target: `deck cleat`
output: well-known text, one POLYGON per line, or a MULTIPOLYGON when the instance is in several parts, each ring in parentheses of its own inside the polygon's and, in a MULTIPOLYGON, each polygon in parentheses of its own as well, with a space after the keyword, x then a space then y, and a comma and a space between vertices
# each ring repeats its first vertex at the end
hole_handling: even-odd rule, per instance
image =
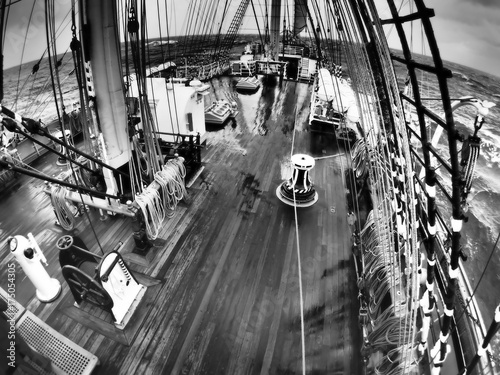
POLYGON ((283 202, 291 206, 304 207, 312 206, 318 199, 318 193, 315 191, 314 186, 309 177, 309 171, 315 166, 315 161, 313 157, 303 154, 296 154, 291 157, 292 161, 293 169, 292 175, 290 179, 283 182, 276 190, 277 197, 283 202))

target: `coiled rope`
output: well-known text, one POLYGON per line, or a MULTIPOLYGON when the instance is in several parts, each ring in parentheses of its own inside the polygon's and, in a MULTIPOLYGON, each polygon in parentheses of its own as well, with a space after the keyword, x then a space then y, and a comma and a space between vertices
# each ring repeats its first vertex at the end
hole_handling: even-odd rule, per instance
POLYGON ((73 213, 67 203, 66 197, 67 193, 67 189, 59 185, 52 185, 51 190, 51 202, 56 216, 58 221, 62 228, 69 231, 74 229, 75 218, 73 213))
POLYGON ((155 181, 161 186, 163 203, 165 208, 171 211, 167 216, 169 218, 173 216, 173 212, 177 206, 178 202, 183 199, 183 197, 187 195, 187 192, 185 187, 184 178, 186 174, 186 169, 183 163, 180 159, 172 159, 163 166, 161 171, 157 172, 154 177, 155 181))
POLYGON ((145 220, 145 227, 147 236, 149 240, 153 240, 157 238, 165 217, 171 218, 176 207, 179 201, 183 199, 187 194, 184 181, 186 171, 182 157, 168 161, 161 170, 155 173, 154 180, 158 185, 152 184, 142 191, 142 193, 136 195, 136 202, 141 209, 145 220), (168 215, 166 210, 171 211, 168 215))
POLYGON ((145 223, 147 237, 149 240, 153 240, 157 238, 162 223, 165 217, 165 212, 158 190, 150 185, 140 194, 136 195, 135 201, 138 204, 142 211, 145 223))

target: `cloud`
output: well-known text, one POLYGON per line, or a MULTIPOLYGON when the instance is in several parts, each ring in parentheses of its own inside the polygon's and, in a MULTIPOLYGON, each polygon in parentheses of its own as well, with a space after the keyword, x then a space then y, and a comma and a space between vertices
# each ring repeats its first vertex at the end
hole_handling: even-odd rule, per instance
POLYGON ((479 4, 488 7, 500 8, 500 2, 497 1, 499 0, 465 0, 465 2, 468 2, 476 5, 479 4))
POLYGON ((481 35, 483 40, 488 43, 497 47, 500 47, 500 25, 487 20, 485 20, 481 23, 482 31, 481 35))
POLYGON ((487 20, 493 23, 498 23, 500 16, 500 2, 497 0, 492 1, 488 0, 477 1, 467 0, 458 1, 454 0, 443 0, 432 2, 429 7, 434 8, 436 15, 433 19, 448 19, 469 24, 475 24, 483 20, 487 20), (491 6, 484 5, 483 3, 491 3, 491 6))
MULTIPOLYGON (((500 3, 495 2, 494 6, 486 7, 466 0, 461 2, 445 0, 435 4, 436 15, 432 21, 434 26, 436 38, 440 46, 442 57, 447 60, 452 61, 500 76, 499 64, 500 60, 500 26, 498 22, 500 18, 500 3)), ((494 3, 490 1, 484 0, 480 3, 494 3)))

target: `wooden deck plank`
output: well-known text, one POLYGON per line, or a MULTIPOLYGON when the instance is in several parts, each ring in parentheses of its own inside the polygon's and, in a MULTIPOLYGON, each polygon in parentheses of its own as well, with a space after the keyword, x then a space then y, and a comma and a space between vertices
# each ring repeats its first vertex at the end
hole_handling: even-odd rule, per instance
POLYGON ((238 228, 242 220, 236 216, 228 216, 227 226, 231 228, 227 242, 221 257, 215 269, 198 309, 197 313, 191 323, 189 331, 185 339, 184 343, 181 347, 172 370, 173 373, 178 373, 181 368, 189 345, 193 339, 200 324, 207 306, 215 288, 217 281, 221 274, 230 251, 231 250, 232 240, 236 236, 238 228))
MULTIPOLYGON (((269 248, 268 244, 271 239, 271 231, 266 231, 259 258, 254 271, 255 273, 249 284, 245 286, 247 297, 241 320, 236 334, 236 338, 230 358, 231 359, 228 365, 228 373, 236 373, 241 372, 242 359, 241 357, 246 355, 248 350, 247 346, 249 343, 248 335, 245 334, 250 323, 253 314, 258 317, 259 313, 255 311, 255 305, 257 296, 256 289, 258 287, 264 268, 264 264, 269 248)), ((252 323, 250 329, 254 328, 252 323)), ((272 223, 270 227, 275 227, 272 223)))
MULTIPOLYGON (((37 300, 28 279, 19 284, 26 307, 102 360, 96 374, 166 373, 219 374, 259 373, 264 374, 301 373, 300 306, 298 292, 297 248, 293 208, 283 204, 275 196, 276 187, 290 176, 289 157, 294 137, 293 153, 306 153, 319 158, 343 153, 332 141, 332 137, 310 133, 307 129, 308 94, 310 86, 285 81, 283 88, 272 87, 258 93, 261 98, 241 96, 236 101, 256 106, 250 111, 243 109, 238 116, 236 129, 229 127, 207 134, 207 146, 203 151, 204 169, 189 190, 189 197, 163 225, 156 245, 147 256, 134 255, 130 219, 113 216, 101 222, 97 210, 88 211, 99 241, 105 251, 111 250, 120 240, 124 243, 120 250, 132 270, 145 274, 145 281, 163 280, 155 285, 155 292, 138 312, 134 338, 128 347, 129 336, 110 329, 106 333, 91 328, 99 318, 110 327, 110 314, 86 303, 79 311, 72 305, 73 299, 58 267, 58 255, 53 242, 66 232, 55 226, 37 227, 32 230, 45 248, 50 271, 63 285, 63 295, 51 304, 43 304, 37 300)), ((338 370, 348 374, 357 373, 356 360, 356 302, 347 298, 356 290, 351 261, 350 242, 346 220, 345 193, 342 165, 349 162, 346 155, 317 160, 311 176, 319 194, 319 201, 311 208, 298 210, 299 236, 301 253, 306 339, 306 361, 308 373, 331 374, 338 370)), ((100 253, 99 246, 84 214, 72 234, 80 236, 92 251, 100 253)), ((231 86, 225 82, 216 88, 222 96, 231 86)), ((1 264, 12 261, 12 255, 0 257, 1 264)))
MULTIPOLYGON (((154 305, 151 314, 154 319, 150 319, 139 333, 129 352, 124 356, 121 368, 123 373, 138 373, 138 367, 142 365, 146 368, 150 361, 151 354, 145 354, 151 352, 151 348, 156 348, 158 352, 168 352, 166 345, 172 342, 170 336, 162 327, 166 325, 167 314, 170 309, 174 309, 177 313, 169 316, 168 320, 169 324, 179 329, 178 318, 184 305, 183 305, 182 300, 176 305, 167 306, 163 303, 158 303, 154 305)), ((165 284, 162 289, 167 288, 165 284)), ((162 295, 161 290, 159 295, 162 295)))
POLYGON ((294 252, 295 228, 290 225, 286 246, 285 257, 283 261, 283 270, 281 273, 275 308, 273 312, 272 322, 270 328, 262 366, 260 374, 265 375, 263 374, 275 373, 271 369, 273 358, 275 358, 276 345, 278 340, 278 332, 280 325, 285 302, 285 293, 287 286, 287 280, 289 276, 291 259, 295 256, 294 252))

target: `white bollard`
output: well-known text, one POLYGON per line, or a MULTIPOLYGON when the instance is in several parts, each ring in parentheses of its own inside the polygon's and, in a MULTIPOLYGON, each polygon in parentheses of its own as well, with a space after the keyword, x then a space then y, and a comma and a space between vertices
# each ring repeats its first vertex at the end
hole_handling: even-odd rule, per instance
POLYGON ((60 282, 56 279, 50 277, 41 262, 46 263, 45 259, 34 238, 31 234, 27 235, 30 237, 31 241, 24 237, 19 235, 9 238, 8 242, 11 251, 14 255, 17 261, 23 269, 27 277, 29 278, 36 289, 36 297, 42 302, 53 302, 59 295, 62 288, 60 282))

